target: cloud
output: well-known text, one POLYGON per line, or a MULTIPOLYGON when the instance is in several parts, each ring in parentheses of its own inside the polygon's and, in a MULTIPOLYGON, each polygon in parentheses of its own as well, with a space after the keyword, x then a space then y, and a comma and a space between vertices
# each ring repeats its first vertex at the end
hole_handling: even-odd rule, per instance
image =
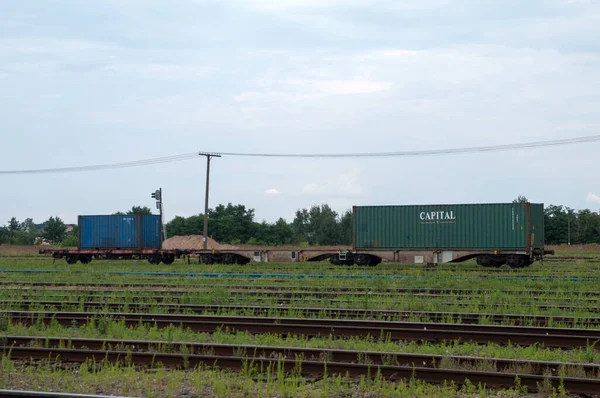
POLYGON ((122 74, 151 79, 164 80, 187 80, 202 79, 213 75, 216 71, 215 67, 203 65, 188 65, 166 64, 141 64, 112 64, 104 67, 103 70, 117 74, 122 74))
POLYGON ((587 202, 591 203, 600 204, 600 196, 590 192, 587 196, 586 199, 587 202))
POLYGON ((303 193, 308 194, 318 194, 323 193, 326 187, 327 186, 316 183, 307 183, 309 184, 305 184, 302 190, 303 193))
POLYGON ((272 189, 268 189, 263 193, 266 195, 280 195, 281 193, 281 192, 274 188, 270 188, 272 189))
POLYGON ((358 94, 379 92, 388 90, 394 85, 390 82, 386 82, 366 80, 300 80, 292 79, 287 81, 288 84, 292 86, 304 88, 306 90, 317 93, 328 95, 337 95, 358 94))
POLYGON ((336 178, 317 183, 317 182, 308 183, 303 186, 302 193, 306 195, 318 196, 317 195, 332 197, 356 197, 362 195, 362 187, 359 181, 359 170, 355 167, 354 169, 340 175, 336 178))
POLYGON ((245 4, 253 8, 266 11, 285 11, 301 9, 319 9, 342 5, 348 6, 349 4, 356 5, 363 3, 366 3, 366 0, 249 0, 245 4))
POLYGON ((284 81, 261 82, 262 87, 252 91, 246 91, 233 96, 234 100, 240 103, 262 101, 267 101, 271 102, 309 100, 324 98, 336 95, 351 95, 375 93, 386 91, 392 88, 393 83, 388 81, 380 81, 356 79, 347 80, 307 79, 288 79, 284 81))

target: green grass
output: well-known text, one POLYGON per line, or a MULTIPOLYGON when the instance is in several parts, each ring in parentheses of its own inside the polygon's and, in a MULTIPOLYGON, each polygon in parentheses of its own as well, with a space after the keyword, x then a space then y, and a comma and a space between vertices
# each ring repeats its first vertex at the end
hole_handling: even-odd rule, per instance
MULTIPOLYGON (((22 389, 79 393, 115 394, 128 396, 155 397, 164 398, 186 396, 217 397, 280 397, 284 396, 305 397, 406 397, 410 396, 425 397, 476 397, 481 398, 489 396, 483 386, 476 386, 470 383, 460 387, 450 383, 443 385, 430 385, 413 379, 395 382, 388 382, 379 377, 372 379, 364 377, 352 380, 343 376, 326 376, 321 380, 313 381, 294 376, 286 376, 277 368, 264 370, 258 378, 256 371, 250 368, 240 373, 225 370, 202 368, 184 371, 178 371, 161 369, 149 371, 103 363, 86 363, 73 370, 63 368, 54 364, 43 364, 29 366, 15 365, 3 358, 0 373, 0 384, 6 389, 22 389)), ((504 390, 504 396, 518 396, 524 390, 517 388, 504 390)))
POLYGON ((302 336, 284 336, 269 334, 252 334, 245 332, 231 333, 223 330, 212 333, 199 333, 176 326, 161 328, 146 324, 128 328, 123 321, 104 318, 100 315, 96 321, 83 325, 67 327, 54 323, 48 325, 36 324, 28 327, 9 322, 2 335, 80 338, 93 338, 115 340, 132 340, 250 345, 344 349, 365 351, 416 353, 442 355, 452 355, 477 356, 493 358, 523 359, 560 362, 595 363, 600 359, 600 353, 591 347, 566 350, 544 347, 540 345, 524 346, 490 344, 481 345, 463 341, 452 341, 439 343, 391 341, 384 338, 347 338, 319 337, 309 338, 302 336))
MULTIPOLYGON (((265 316, 304 316, 300 307, 374 309, 389 309, 409 311, 500 313, 580 316, 597 316, 598 297, 580 292, 597 292, 598 281, 560 279, 572 277, 600 277, 600 264, 582 261, 539 264, 520 270, 480 268, 472 263, 442 265, 429 270, 417 265, 384 264, 374 268, 336 267, 325 264, 250 264, 245 266, 189 265, 181 261, 169 266, 132 261, 98 261, 88 265, 68 265, 61 260, 30 258, 0 258, 0 270, 57 270, 61 273, 0 273, 0 281, 14 282, 0 290, 0 309, 22 308, 18 301, 30 300, 66 302, 53 310, 80 310, 87 297, 91 295, 94 301, 123 303, 123 312, 134 302, 149 304, 147 311, 159 313, 166 310, 159 303, 176 303, 222 305, 258 305, 280 307, 286 311, 272 311, 265 316), (294 297, 293 301, 285 302, 265 294, 273 287, 298 289, 299 285, 305 291, 334 291, 341 288, 362 289, 339 293, 332 297, 294 297), (122 285, 123 291, 111 293, 95 292, 92 286, 29 289, 19 284, 27 282, 108 283, 122 285), (403 293, 377 297, 376 292, 395 288, 458 289, 484 289, 485 293, 459 294, 447 293, 442 297, 403 293), (229 274, 292 274, 294 277, 270 277, 254 278, 226 275, 215 277, 180 275, 119 275, 108 272, 203 272, 229 274), (168 293, 154 293, 126 285, 137 283, 160 283, 169 288, 185 289, 169 299, 168 293), (237 286, 251 286, 265 291, 254 296, 237 286), (568 305, 574 309, 542 308, 543 305, 568 305), (355 276, 382 276, 382 278, 360 279, 355 276), (306 274, 318 274, 322 277, 301 277, 306 274), (166 297, 159 301, 154 299, 154 294, 166 297), (395 279, 386 276, 406 276, 395 279)), ((198 369, 187 371, 148 371, 105 364, 98 366, 84 365, 76 372, 49 364, 25 366, 3 358, 0 382, 6 388, 17 388, 30 377, 35 388, 59 391, 113 393, 142 396, 175 396, 183 390, 204 396, 367 396, 489 396, 493 394, 474 386, 432 386, 414 381, 392 383, 381 380, 349 380, 343 377, 332 377, 313 383, 272 370, 260 374, 238 373, 215 369, 198 369)), ((161 329, 146 325, 128 328, 121 321, 111 320, 69 327, 56 324, 25 327, 0 318, 0 329, 4 335, 29 335, 33 336, 152 340, 346 349, 375 351, 474 356, 584 363, 596 363, 599 355, 593 348, 569 350, 550 349, 536 345, 527 347, 470 344, 466 342, 421 343, 352 338, 348 339, 289 337, 241 333, 197 333, 176 327, 161 329)), ((225 311, 223 315, 253 315, 244 311, 225 311)), ((505 393, 516 395, 521 391, 518 387, 505 393)), ((411 320, 428 321, 415 316, 411 320)), ((177 312, 186 313, 182 307, 177 312)))

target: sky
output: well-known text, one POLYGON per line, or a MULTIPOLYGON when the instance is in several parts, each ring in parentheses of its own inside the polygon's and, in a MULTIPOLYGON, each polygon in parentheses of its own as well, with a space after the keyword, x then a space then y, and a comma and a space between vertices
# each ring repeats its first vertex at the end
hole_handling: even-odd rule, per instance
MULTIPOLYGON (((122 162, 194 152, 341 153, 423 150, 505 144, 600 135, 600 2, 593 0, 414 0, 186 0, 20 1, 0 0, 0 171, 9 170, 80 166, 122 162)), ((281 216, 291 222, 297 209, 327 203, 340 212, 355 205, 507 202, 522 194, 534 202, 600 210, 600 180, 597 176, 600 142, 567 146, 488 153, 399 158, 289 159, 221 157, 211 162, 211 207, 229 202, 255 209, 256 219, 274 222, 281 216)), ((203 212, 206 159, 199 159, 134 168, 62 174, 0 175, 0 226, 13 217, 41 222, 54 215, 74 224, 79 214, 108 214, 140 205, 155 208, 149 193, 162 186, 166 219, 203 212)))

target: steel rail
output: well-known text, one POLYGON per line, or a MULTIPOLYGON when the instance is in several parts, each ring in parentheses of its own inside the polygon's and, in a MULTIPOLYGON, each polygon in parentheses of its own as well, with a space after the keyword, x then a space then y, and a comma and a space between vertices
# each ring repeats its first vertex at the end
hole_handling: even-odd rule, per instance
POLYGON ((548 326, 554 324, 566 324, 596 326, 600 326, 600 318, 519 314, 442 312, 410 310, 365 309, 310 307, 285 307, 230 305, 216 305, 176 304, 128 302, 110 302, 46 301, 16 301, 11 302, 1 301, 0 305, 11 304, 10 309, 20 308, 43 307, 47 309, 53 308, 76 307, 86 312, 102 310, 108 311, 121 310, 137 311, 150 310, 159 308, 170 313, 185 311, 193 312, 199 314, 233 312, 251 312, 257 315, 275 313, 287 313, 302 314, 306 316, 318 316, 379 319, 384 318, 406 319, 417 318, 423 318, 438 322, 451 320, 463 324, 479 324, 483 321, 495 323, 509 323, 516 326, 548 326))
POLYGON ((6 355, 15 360, 47 360, 55 357, 63 362, 84 363, 93 359, 97 364, 106 361, 114 363, 173 366, 190 367, 204 366, 226 368, 240 370, 249 366, 259 369, 283 369, 286 374, 297 374, 320 378, 326 375, 341 375, 356 378, 367 376, 372 378, 378 376, 392 381, 415 378, 431 383, 442 383, 452 381, 463 385, 468 380, 475 384, 484 384, 488 387, 497 388, 505 388, 514 385, 515 379, 519 377, 521 385, 527 386, 529 391, 536 391, 543 382, 550 383, 555 388, 562 386, 569 392, 583 394, 600 391, 600 379, 559 377, 555 376, 491 372, 392 365, 355 363, 314 360, 260 357, 252 359, 245 355, 237 356, 227 356, 192 354, 182 354, 104 350, 83 350, 54 348, 12 347, 6 355))
MULTIPOLYGON (((466 295, 425 293, 412 293, 412 294, 370 291, 317 291, 299 290, 295 291, 285 290, 264 289, 250 290, 234 288, 225 292, 232 295, 279 297, 287 298, 298 297, 334 297, 343 296, 396 298, 412 297, 425 298, 448 298, 458 300, 469 300, 487 298, 486 294, 472 294, 466 295)), ((85 290, 53 289, 26 289, 9 287, 3 289, 3 293, 0 297, 12 297, 11 291, 19 292, 19 297, 43 293, 48 296, 73 296, 74 294, 101 297, 111 295, 115 297, 129 297, 133 296, 117 296, 113 294, 126 292, 129 289, 85 290)), ((163 293, 159 296, 150 296, 138 295, 132 297, 148 298, 154 298, 158 299, 166 297, 177 299, 187 298, 202 294, 214 293, 215 289, 182 290, 156 290, 146 291, 150 293, 163 293), (178 292, 185 294, 177 296, 178 292)), ((600 302, 600 298, 594 297, 556 297, 541 295, 512 295, 494 297, 498 299, 519 297, 526 300, 541 301, 555 300, 578 301, 596 303, 600 302)))
MULTIPOLYGON (((34 336, 5 336, 0 338, 5 351, 32 347, 101 350, 135 352, 149 352, 178 353, 182 355, 205 354, 220 356, 231 356, 242 355, 251 358, 279 358, 315 360, 324 360, 336 362, 374 364, 379 365, 390 364, 401 366, 439 367, 445 359, 460 366, 476 367, 482 364, 493 365, 497 371, 507 371, 522 367, 527 367, 529 374, 550 374, 557 377, 564 366, 584 371, 587 377, 598 377, 600 373, 600 364, 523 360, 499 358, 452 355, 419 354, 411 353, 299 347, 226 344, 157 341, 77 338, 34 336)), ((166 363, 167 366, 182 366, 181 356, 178 361, 166 363)))
MULTIPOLYGON (((134 288, 138 291, 143 291, 143 288, 147 288, 152 292, 203 292, 207 289, 198 289, 199 285, 214 288, 254 289, 258 290, 289 291, 301 291, 309 289, 313 291, 337 292, 341 291, 362 292, 418 293, 467 295, 478 294, 486 295, 492 293, 518 294, 547 293, 547 290, 517 289, 467 289, 445 288, 387 288, 358 286, 354 287, 334 287, 283 285, 252 285, 220 284, 208 283, 204 285, 200 283, 188 284, 148 283, 100 283, 78 282, 43 282, 21 281, 0 281, 0 285, 14 286, 15 289, 24 290, 23 286, 43 287, 80 287, 84 289, 90 287, 117 287, 121 289, 97 290, 102 291, 115 292, 125 290, 129 291, 134 288)), ((600 296, 600 291, 568 290, 571 295, 600 296)))
POLYGON ((129 397, 118 396, 114 396, 82 394, 70 393, 53 392, 37 391, 15 390, 10 390, 2 389, 0 392, 0 397, 17 397, 50 398, 127 398, 129 397))
MULTIPOLYGON (((353 294, 362 293, 402 293, 423 294, 439 294, 462 295, 467 296, 476 294, 481 295, 488 295, 492 293, 501 293, 513 295, 522 295, 528 297, 533 293, 549 293, 545 290, 517 289, 513 290, 469 289, 435 288, 390 288, 368 287, 331 287, 283 285, 279 286, 244 285, 228 284, 209 284, 205 285, 209 289, 196 287, 203 284, 186 285, 182 284, 133 284, 75 283, 63 282, 59 283, 51 282, 0 282, 0 285, 9 285, 2 290, 37 291, 48 291, 54 289, 39 289, 25 288, 25 286, 40 287, 69 287, 82 289, 55 289, 59 291, 80 292, 118 292, 135 290, 157 293, 199 293, 212 291, 216 288, 227 288, 241 290, 271 291, 300 292, 304 291, 330 293, 349 292, 353 294), (91 287, 107 287, 111 289, 85 290, 91 287)), ((600 296, 600 291, 569 290, 569 295, 596 297, 600 296)))
MULTIPOLYGON (((276 278, 290 279, 295 278, 320 280, 324 279, 341 280, 381 280, 385 279, 398 281, 410 279, 429 280, 431 276, 423 275, 374 274, 362 273, 341 274, 335 273, 284 273, 262 272, 229 272, 173 271, 127 271, 107 270, 105 271, 88 271, 89 276, 102 275, 130 276, 135 278, 146 277, 154 278, 161 277, 186 278, 190 277, 213 278, 233 278, 254 279, 266 278, 270 281, 283 280, 276 278)), ((449 279, 475 281, 483 280, 512 281, 551 281, 592 282, 600 280, 600 276, 573 276, 567 275, 549 276, 545 273, 538 275, 526 275, 522 273, 511 272, 513 273, 498 275, 475 273, 456 275, 447 275, 449 279)), ((67 270, 51 269, 0 269, 0 274, 61 274, 71 272, 67 270)))
MULTIPOLYGON (((545 311, 557 310, 583 312, 600 313, 600 308, 592 305, 588 306, 578 306, 563 304, 550 304, 552 305, 532 303, 522 304, 517 303, 495 302, 491 303, 474 301, 463 301, 459 298, 455 301, 433 301, 428 303, 449 307, 472 307, 476 305, 481 308, 492 306, 496 307, 519 308, 535 309, 545 311)), ((262 296, 258 293, 252 293, 242 292, 238 293, 234 292, 228 292, 229 295, 228 300, 235 300, 235 297, 242 298, 247 295, 256 301, 274 301, 280 304, 316 301, 321 301, 330 297, 339 297, 335 295, 331 296, 326 296, 306 294, 278 294, 268 293, 262 296)), ((71 303, 76 304, 83 298, 85 300, 102 298, 131 300, 135 300, 138 296, 129 297, 127 296, 102 296, 86 294, 85 296, 72 295, 47 295, 46 298, 67 297, 71 303)), ((329 298, 328 301, 332 303, 354 303, 358 300, 329 298)), ((159 296, 151 296, 143 299, 152 299, 156 301, 165 301, 159 296)), ((370 302, 382 296, 373 295, 368 295, 370 302)), ((0 304, 14 302, 17 300, 3 300, 0 297, 0 304)), ((30 296, 18 295, 20 303, 26 298, 30 296)), ((402 300, 399 299, 388 303, 402 303, 402 300)), ((184 297, 179 301, 187 301, 184 297)))
POLYGON ((588 329, 511 326, 410 322, 397 322, 369 320, 316 319, 302 318, 258 317, 199 315, 124 313, 41 312, 31 311, 0 311, 13 322, 27 324, 56 322, 65 326, 70 326, 87 323, 93 319, 106 318, 122 321, 126 326, 134 326, 144 323, 165 327, 176 325, 198 332, 212 333, 218 330, 243 331, 254 334, 299 335, 310 337, 322 336, 345 337, 367 337, 388 339, 394 341, 427 341, 431 342, 450 341, 468 341, 479 344, 489 343, 526 345, 543 344, 544 346, 571 349, 575 347, 597 347, 593 344, 600 339, 600 330, 588 329))

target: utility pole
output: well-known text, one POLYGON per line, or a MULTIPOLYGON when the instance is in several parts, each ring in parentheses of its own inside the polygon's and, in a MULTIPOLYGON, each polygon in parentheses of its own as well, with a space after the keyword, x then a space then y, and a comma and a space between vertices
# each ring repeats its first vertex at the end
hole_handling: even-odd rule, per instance
POLYGON ((568 244, 570 247, 571 243, 571 236, 570 219, 570 215, 571 214, 567 213, 568 221, 568 244))
POLYGON ((209 192, 210 168, 210 162, 213 157, 221 157, 221 154, 214 153, 200 152, 199 155, 202 156, 206 156, 207 161, 206 178, 205 204, 204 217, 203 240, 204 238, 203 249, 207 251, 208 239, 208 235, 207 237, 208 229, 208 214, 209 192))

